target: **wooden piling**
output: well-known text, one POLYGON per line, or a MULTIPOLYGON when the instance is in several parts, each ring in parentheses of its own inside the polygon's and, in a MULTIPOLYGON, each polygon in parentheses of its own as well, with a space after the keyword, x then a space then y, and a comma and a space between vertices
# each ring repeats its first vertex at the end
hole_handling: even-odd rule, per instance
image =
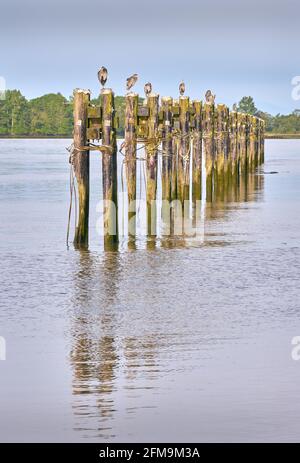
POLYGON ((194 121, 193 134, 192 147, 193 145, 192 154, 192 200, 195 204, 197 200, 201 200, 202 196, 202 102, 199 100, 193 100, 193 107, 194 115, 193 117, 194 121))
POLYGON ((256 164, 256 120, 255 116, 250 115, 252 116, 248 116, 249 124, 249 144, 248 163, 249 171, 252 172, 255 170, 256 164))
MULTIPOLYGON (((172 143, 172 149, 173 153, 171 167, 171 199, 176 201, 177 197, 177 172, 179 144, 179 140, 177 136, 173 136, 172 143)), ((175 108, 178 108, 178 113, 179 111, 179 102, 176 98, 173 101, 173 106, 172 110, 173 120, 174 132, 178 132, 179 127, 175 129, 174 114, 175 108)), ((178 125, 177 121, 176 122, 178 125)))
POLYGON ((238 164, 238 157, 237 134, 237 113, 234 111, 229 113, 228 134, 228 191, 228 195, 227 199, 231 201, 236 201, 238 198, 238 193, 237 189, 239 177, 238 164))
POLYGON ((163 116, 163 126, 162 135, 163 139, 162 146, 162 199, 163 200, 171 201, 171 186, 172 164, 173 149, 172 138, 172 132, 173 128, 172 119, 172 111, 173 99, 170 97, 163 97, 161 100, 161 104, 163 116))
POLYGON ((136 188, 137 166, 136 156, 137 142, 137 131, 138 109, 138 93, 127 93, 125 100, 125 153, 127 189, 128 203, 128 234, 130 237, 134 237, 136 233, 136 188))
POLYGON ((146 146, 146 160, 147 182, 146 200, 147 204, 147 221, 148 235, 156 236, 157 218, 156 196, 157 192, 157 168, 158 146, 159 142, 158 137, 158 126, 159 104, 159 95, 152 93, 147 97, 147 105, 149 110, 148 121, 148 140, 146 146))
POLYGON ((209 103, 205 103, 203 107, 203 135, 205 157, 206 175, 206 199, 208 202, 212 202, 213 186, 213 180, 214 158, 214 121, 214 105, 209 103))
POLYGON ((77 247, 85 247, 88 245, 89 209, 89 179, 90 161, 89 150, 84 149, 87 145, 86 128, 87 130, 87 115, 90 98, 90 90, 75 89, 74 92, 74 150, 72 158, 72 162, 75 175, 77 181, 78 193, 78 216, 75 233, 74 244, 77 247))
POLYGON ((189 110, 189 97, 181 96, 179 99, 179 124, 180 138, 178 148, 177 182, 177 194, 178 200, 182 202, 182 207, 184 207, 184 201, 189 199, 189 188, 190 184, 189 180, 190 164, 190 148, 189 125, 189 119, 190 115, 189 110))
POLYGON ((247 171, 247 146, 246 125, 247 122, 246 115, 242 113, 238 113, 237 115, 238 131, 238 144, 239 156, 240 172, 243 176, 247 171))
POLYGON ((238 159, 237 126, 237 112, 233 111, 229 113, 229 160, 231 175, 235 177, 237 177, 238 173, 238 159))
POLYGON ((257 160, 257 166, 261 165, 260 164, 261 140, 261 119, 259 118, 257 118, 257 142, 256 151, 257 151, 256 155, 257 157, 256 162, 257 160))
POLYGON ((104 88, 101 92, 102 118, 102 144, 108 146, 110 150, 102 152, 102 181, 103 189, 104 211, 104 246, 108 249, 118 242, 118 202, 117 191, 118 187, 117 182, 117 148, 115 124, 114 94, 112 90, 108 88, 104 88))
POLYGON ((214 172, 214 176, 215 190, 218 194, 218 198, 221 200, 224 199, 225 178, 225 165, 227 142, 227 107, 223 104, 218 104, 216 109, 215 116, 215 149, 214 172))
POLYGON ((260 157, 260 164, 262 164, 264 163, 265 149, 265 122, 263 119, 261 122, 261 140, 260 157))
POLYGON ((251 131, 250 124, 250 120, 251 116, 247 114, 244 114, 245 135, 245 151, 246 157, 245 155, 246 171, 247 175, 250 171, 249 158, 250 160, 250 129, 251 131))

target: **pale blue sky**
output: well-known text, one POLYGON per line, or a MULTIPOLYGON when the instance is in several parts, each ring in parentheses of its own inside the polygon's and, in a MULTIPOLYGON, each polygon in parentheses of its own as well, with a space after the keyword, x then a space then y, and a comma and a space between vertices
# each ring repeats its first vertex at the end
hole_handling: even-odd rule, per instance
POLYGON ((291 78, 300 74, 299 52, 300 48, 300 2, 295 0, 256 0, 246 1, 230 0, 226 1, 216 0, 123 0, 90 0, 82 3, 77 0, 1 0, 0 21, 0 75, 5 77, 8 88, 18 88, 29 98, 52 92, 60 92, 68 96, 76 86, 90 88, 95 96, 99 91, 97 72, 99 66, 106 65, 109 70, 109 84, 117 94, 124 94, 124 84, 127 76, 136 71, 140 77, 136 90, 143 94, 143 84, 149 80, 153 83, 154 90, 161 95, 177 96, 180 79, 185 79, 188 94, 193 98, 202 98, 206 89, 211 88, 217 95, 217 101, 231 105, 245 95, 252 95, 258 108, 274 113, 284 113, 300 107, 300 103, 291 98, 291 78))

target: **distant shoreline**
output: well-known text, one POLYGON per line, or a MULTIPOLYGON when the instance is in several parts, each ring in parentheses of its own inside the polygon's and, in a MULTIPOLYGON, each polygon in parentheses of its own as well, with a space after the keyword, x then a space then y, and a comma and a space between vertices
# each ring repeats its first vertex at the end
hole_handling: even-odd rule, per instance
MULTIPOLYGON (((54 136, 48 135, 50 136, 38 135, 22 135, 18 136, 6 135, 0 135, 0 139, 70 139, 74 138, 70 135, 60 136, 56 135, 54 136)), ((300 133, 286 134, 265 133, 265 139, 300 139, 300 133)), ((123 138, 118 136, 117 138, 123 138)))
POLYGON ((290 134, 281 134, 265 133, 265 139, 300 139, 300 133, 290 134))

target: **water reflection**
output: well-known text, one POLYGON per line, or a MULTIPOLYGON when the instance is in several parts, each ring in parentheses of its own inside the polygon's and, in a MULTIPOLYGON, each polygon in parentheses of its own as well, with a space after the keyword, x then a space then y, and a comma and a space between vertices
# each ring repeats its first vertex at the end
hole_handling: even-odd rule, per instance
MULTIPOLYGON (((72 349, 70 358, 73 374, 73 407, 75 419, 75 429, 83 436, 105 439, 113 439, 116 435, 117 416, 124 412, 127 420, 133 418, 138 409, 156 407, 145 399, 145 394, 156 389, 157 385, 156 381, 164 371, 161 361, 163 345, 180 344, 178 336, 164 337, 159 336, 155 328, 155 319, 144 321, 142 307, 136 311, 136 326, 132 326, 133 318, 127 319, 127 307, 132 303, 133 307, 139 307, 137 289, 129 287, 133 278, 140 278, 135 273, 135 266, 129 262, 131 253, 126 254, 126 249, 138 253, 141 245, 136 240, 130 239, 127 244, 118 250, 105 252, 98 255, 84 250, 77 250, 78 264, 75 268, 73 299, 72 304, 74 311, 72 322, 72 349), (126 274, 126 289, 124 290, 124 273, 129 271, 130 275, 126 274), (120 391, 122 391, 124 404, 120 404, 120 391), (139 400, 141 394, 144 400, 139 400)), ((244 175, 234 180, 230 179, 223 183, 223 189, 213 189, 211 202, 202 201, 197 214, 194 203, 190 203, 191 221, 196 235, 147 237, 143 250, 151 255, 158 249, 181 249, 193 246, 224 246, 231 243, 231 238, 223 229, 224 224, 232 219, 234 213, 245 207, 247 203, 261 200, 263 196, 264 177, 259 173, 244 175)), ((155 288, 147 286, 147 278, 141 281, 144 297, 150 296, 155 288)), ((162 268, 154 266, 147 269, 152 274, 162 275, 162 268)), ((172 261, 172 253, 167 259, 172 261)), ((149 265, 145 259, 144 266, 149 265)))
POLYGON ((89 416, 98 416, 99 422, 98 430, 101 437, 108 436, 113 437, 111 433, 111 426, 107 426, 107 422, 113 419, 115 409, 112 394, 116 377, 116 371, 119 365, 119 357, 117 351, 115 336, 115 316, 110 307, 118 296, 119 258, 117 253, 103 253, 103 262, 98 263, 89 251, 79 251, 79 257, 78 268, 74 276, 74 299, 73 303, 75 310, 72 328, 73 346, 71 354, 71 362, 73 369, 73 396, 91 394, 91 400, 75 400, 74 405, 74 411, 78 419, 77 430, 88 431, 88 424, 84 427, 85 418, 89 416), (95 307, 94 311, 90 312, 90 307, 95 307), (101 301, 106 301, 105 305, 101 301))

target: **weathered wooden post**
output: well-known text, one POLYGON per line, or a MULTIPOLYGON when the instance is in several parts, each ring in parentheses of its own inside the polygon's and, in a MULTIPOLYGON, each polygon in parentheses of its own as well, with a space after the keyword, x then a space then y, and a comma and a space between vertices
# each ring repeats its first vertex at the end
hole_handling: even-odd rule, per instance
POLYGON ((228 160, 227 158, 228 166, 228 186, 229 188, 228 193, 229 193, 228 200, 236 200, 237 193, 238 171, 238 157, 237 134, 237 113, 233 111, 229 113, 228 132, 228 160))
POLYGON ((192 144, 193 148, 192 153, 192 197, 193 203, 201 199, 202 195, 202 102, 199 100, 193 100, 193 107, 194 113, 193 118, 194 122, 193 133, 193 140, 192 144))
POLYGON ((157 168, 158 146, 159 142, 158 137, 158 127, 159 105, 159 95, 152 93, 147 97, 147 105, 149 110, 148 121, 148 138, 146 146, 146 159, 147 181, 146 201, 147 203, 147 219, 148 235, 156 236, 157 218, 157 207, 156 203, 157 185, 157 168))
POLYGON ((251 116, 247 114, 242 115, 244 116, 245 134, 245 151, 246 157, 245 155, 246 162, 246 173, 248 174, 250 169, 249 169, 250 149, 250 129, 251 131, 250 124, 250 120, 251 116))
POLYGON ((265 122, 263 119, 261 122, 261 141, 260 158, 260 163, 263 164, 264 162, 264 157, 265 153, 264 149, 265 145, 265 122))
POLYGON ((237 177, 238 173, 238 154, 237 131, 237 112, 233 111, 229 113, 229 160, 231 175, 235 177, 237 177))
POLYGON ((212 201, 213 185, 213 177, 214 155, 214 144, 214 105, 209 103, 205 103, 203 107, 203 135, 205 156, 206 176, 206 200, 210 202, 212 201))
POLYGON ((260 149, 261 145, 260 138, 261 134, 260 125, 260 120, 257 116, 255 119, 256 124, 255 125, 256 130, 255 131, 255 167, 258 167, 260 164, 260 149))
POLYGON ((112 90, 108 88, 106 88, 101 91, 102 117, 102 144, 107 146, 109 148, 102 152, 102 181, 103 189, 104 211, 104 246, 109 248, 118 242, 118 199, 117 195, 118 191, 117 176, 117 148, 115 124, 114 94, 112 90))
POLYGON ((138 108, 138 93, 128 93, 125 98, 125 140, 126 172, 127 185, 128 207, 128 233, 132 238, 136 233, 136 182, 137 170, 136 166, 137 132, 138 108))
POLYGON ((88 115, 88 107, 90 99, 90 90, 75 89, 74 92, 74 150, 72 158, 73 169, 77 180, 79 204, 79 208, 74 240, 74 245, 77 247, 84 247, 88 245, 89 209, 89 173, 90 167, 89 150, 84 149, 87 144, 87 135, 86 135, 88 115))
POLYGON ((224 199, 225 177, 225 163, 226 153, 227 131, 227 107, 223 104, 218 104, 216 109, 215 118, 215 149, 215 161, 214 176, 215 190, 218 194, 219 199, 224 199))
POLYGON ((230 165, 229 160, 230 154, 229 133, 229 108, 225 105, 224 115, 223 126, 224 147, 224 155, 225 153, 224 160, 224 169, 225 179, 227 179, 229 173, 230 176, 230 165))
POLYGON ((184 201, 189 199, 189 179, 190 157, 190 148, 189 125, 189 120, 190 116, 189 107, 189 97, 184 96, 180 96, 179 101, 179 113, 180 135, 178 154, 177 182, 177 194, 178 200, 182 202, 182 207, 184 207, 184 201))
POLYGON ((261 119, 259 118, 257 118, 256 131, 256 165, 259 166, 260 164, 260 159, 261 141, 261 119))
POLYGON ((163 136, 162 147, 162 200, 171 201, 171 186, 172 164, 173 149, 172 138, 172 132, 173 128, 172 119, 172 111, 173 99, 170 97, 163 97, 161 100, 162 113, 163 119, 162 138, 163 136))
POLYGON ((179 114, 179 102, 176 98, 173 101, 172 113, 173 117, 173 124, 174 132, 172 142, 172 148, 173 152, 171 170, 171 199, 176 201, 177 197, 177 173, 179 144, 179 140, 177 135, 179 134, 179 122, 178 118, 179 114))
POLYGON ((265 122, 263 119, 259 119, 258 121, 259 129, 259 151, 258 162, 260 166, 264 161, 264 138, 265 122))
POLYGON ((246 134, 247 126, 246 128, 247 122, 247 118, 246 114, 242 113, 238 113, 238 138, 239 154, 240 170, 241 174, 245 174, 247 170, 247 138, 246 134))
POLYGON ((172 212, 170 208, 171 206, 171 188, 173 152, 173 142, 172 138, 173 126, 173 115, 172 111, 173 101, 172 97, 162 97, 161 102, 162 141, 162 170, 161 174, 162 178, 162 207, 161 214, 163 230, 163 235, 169 235, 172 231, 172 212))
POLYGON ((250 115, 248 116, 249 126, 249 142, 248 146, 249 146, 248 160, 249 172, 253 172, 255 168, 256 147, 256 120, 255 116, 250 115))

